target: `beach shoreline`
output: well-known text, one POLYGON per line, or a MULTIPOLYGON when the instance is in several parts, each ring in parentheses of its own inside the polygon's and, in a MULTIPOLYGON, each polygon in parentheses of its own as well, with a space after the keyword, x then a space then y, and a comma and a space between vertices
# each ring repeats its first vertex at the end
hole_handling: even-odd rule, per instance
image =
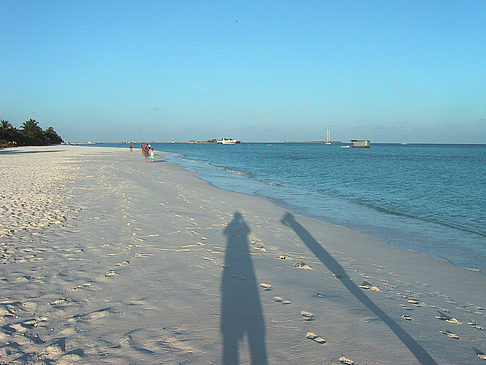
POLYGON ((486 272, 484 228, 475 217, 481 217, 482 186, 478 183, 481 179, 481 153, 467 148, 458 148, 448 145, 426 148, 422 147, 406 148, 399 146, 378 146, 370 150, 344 154, 340 148, 317 146, 299 147, 295 145, 266 146, 249 145, 232 148, 170 147, 164 149, 175 153, 169 156, 168 160, 179 164, 220 188, 284 201, 286 207, 300 214, 350 228, 367 234, 394 245, 432 256, 443 258, 456 265, 486 272), (468 182, 464 180, 466 167, 458 162, 469 155, 468 163, 475 173, 468 182), (450 169, 455 172, 446 179, 439 178, 450 169), (389 168, 396 164, 397 168, 389 168))
POLYGON ((100 147, 51 146, 47 147, 24 147, 0 152, 0 165, 8 183, 2 197, 2 220, 10 225, 0 232, 2 255, 0 274, 4 289, 0 298, 0 361, 12 362, 33 361, 121 363, 233 363, 237 358, 242 363, 338 363, 341 353, 358 363, 472 363, 481 363, 481 353, 486 353, 486 285, 485 274, 456 266, 445 261, 393 246, 362 233, 296 214, 264 198, 218 189, 180 166, 165 162, 161 153, 154 164, 145 163, 138 150, 100 147))

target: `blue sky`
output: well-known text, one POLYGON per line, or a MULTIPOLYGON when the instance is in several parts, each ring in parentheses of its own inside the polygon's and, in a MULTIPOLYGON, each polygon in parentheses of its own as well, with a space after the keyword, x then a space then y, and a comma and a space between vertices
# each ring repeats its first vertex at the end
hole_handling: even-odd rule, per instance
POLYGON ((65 140, 99 141, 146 140, 166 141, 231 137, 247 141, 324 140, 327 127, 331 130, 332 138, 345 141, 356 138, 367 138, 375 142, 429 142, 486 143, 486 1, 137 1, 3 1, 0 5, 0 119, 8 120, 17 127, 30 118, 37 119, 43 128, 53 126, 65 140))

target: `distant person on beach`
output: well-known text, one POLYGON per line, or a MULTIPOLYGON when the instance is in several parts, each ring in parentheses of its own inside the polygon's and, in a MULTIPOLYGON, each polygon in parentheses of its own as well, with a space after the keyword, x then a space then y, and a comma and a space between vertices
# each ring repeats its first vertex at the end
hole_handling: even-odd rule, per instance
POLYGON ((133 142, 130 142, 130 152, 134 151, 133 150, 133 142))
POLYGON ((147 162, 149 162, 149 149, 147 145, 146 144, 144 151, 144 155, 146 163, 147 162))
POLYGON ((149 156, 150 162, 154 162, 155 156, 155 151, 152 147, 149 151, 149 156))

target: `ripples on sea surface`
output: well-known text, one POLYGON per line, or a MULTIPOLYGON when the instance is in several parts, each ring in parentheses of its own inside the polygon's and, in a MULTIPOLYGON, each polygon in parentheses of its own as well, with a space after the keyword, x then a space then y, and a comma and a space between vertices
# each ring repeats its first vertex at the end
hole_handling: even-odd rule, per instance
POLYGON ((180 164, 216 186, 230 190, 272 198, 300 213, 356 229, 382 239, 389 243, 419 252, 446 259, 453 263, 486 272, 486 145, 425 145, 373 144, 370 149, 342 149, 340 145, 306 144, 242 144, 236 145, 186 144, 158 145, 157 149, 173 153, 169 160, 180 164))

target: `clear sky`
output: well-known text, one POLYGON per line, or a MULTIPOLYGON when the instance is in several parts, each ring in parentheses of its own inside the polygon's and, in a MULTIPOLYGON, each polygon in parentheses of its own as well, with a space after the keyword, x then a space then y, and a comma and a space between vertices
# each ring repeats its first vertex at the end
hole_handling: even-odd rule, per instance
POLYGON ((0 119, 8 120, 17 127, 30 118, 36 119, 43 128, 51 126, 66 140, 100 141, 150 140, 165 141, 232 137, 247 141, 323 140, 329 128, 333 139, 346 141, 356 138, 366 138, 376 142, 407 142, 486 143, 486 1, 412 1, 309 1, 182 1, 69 1, 1 0, 0 8, 0 119))

